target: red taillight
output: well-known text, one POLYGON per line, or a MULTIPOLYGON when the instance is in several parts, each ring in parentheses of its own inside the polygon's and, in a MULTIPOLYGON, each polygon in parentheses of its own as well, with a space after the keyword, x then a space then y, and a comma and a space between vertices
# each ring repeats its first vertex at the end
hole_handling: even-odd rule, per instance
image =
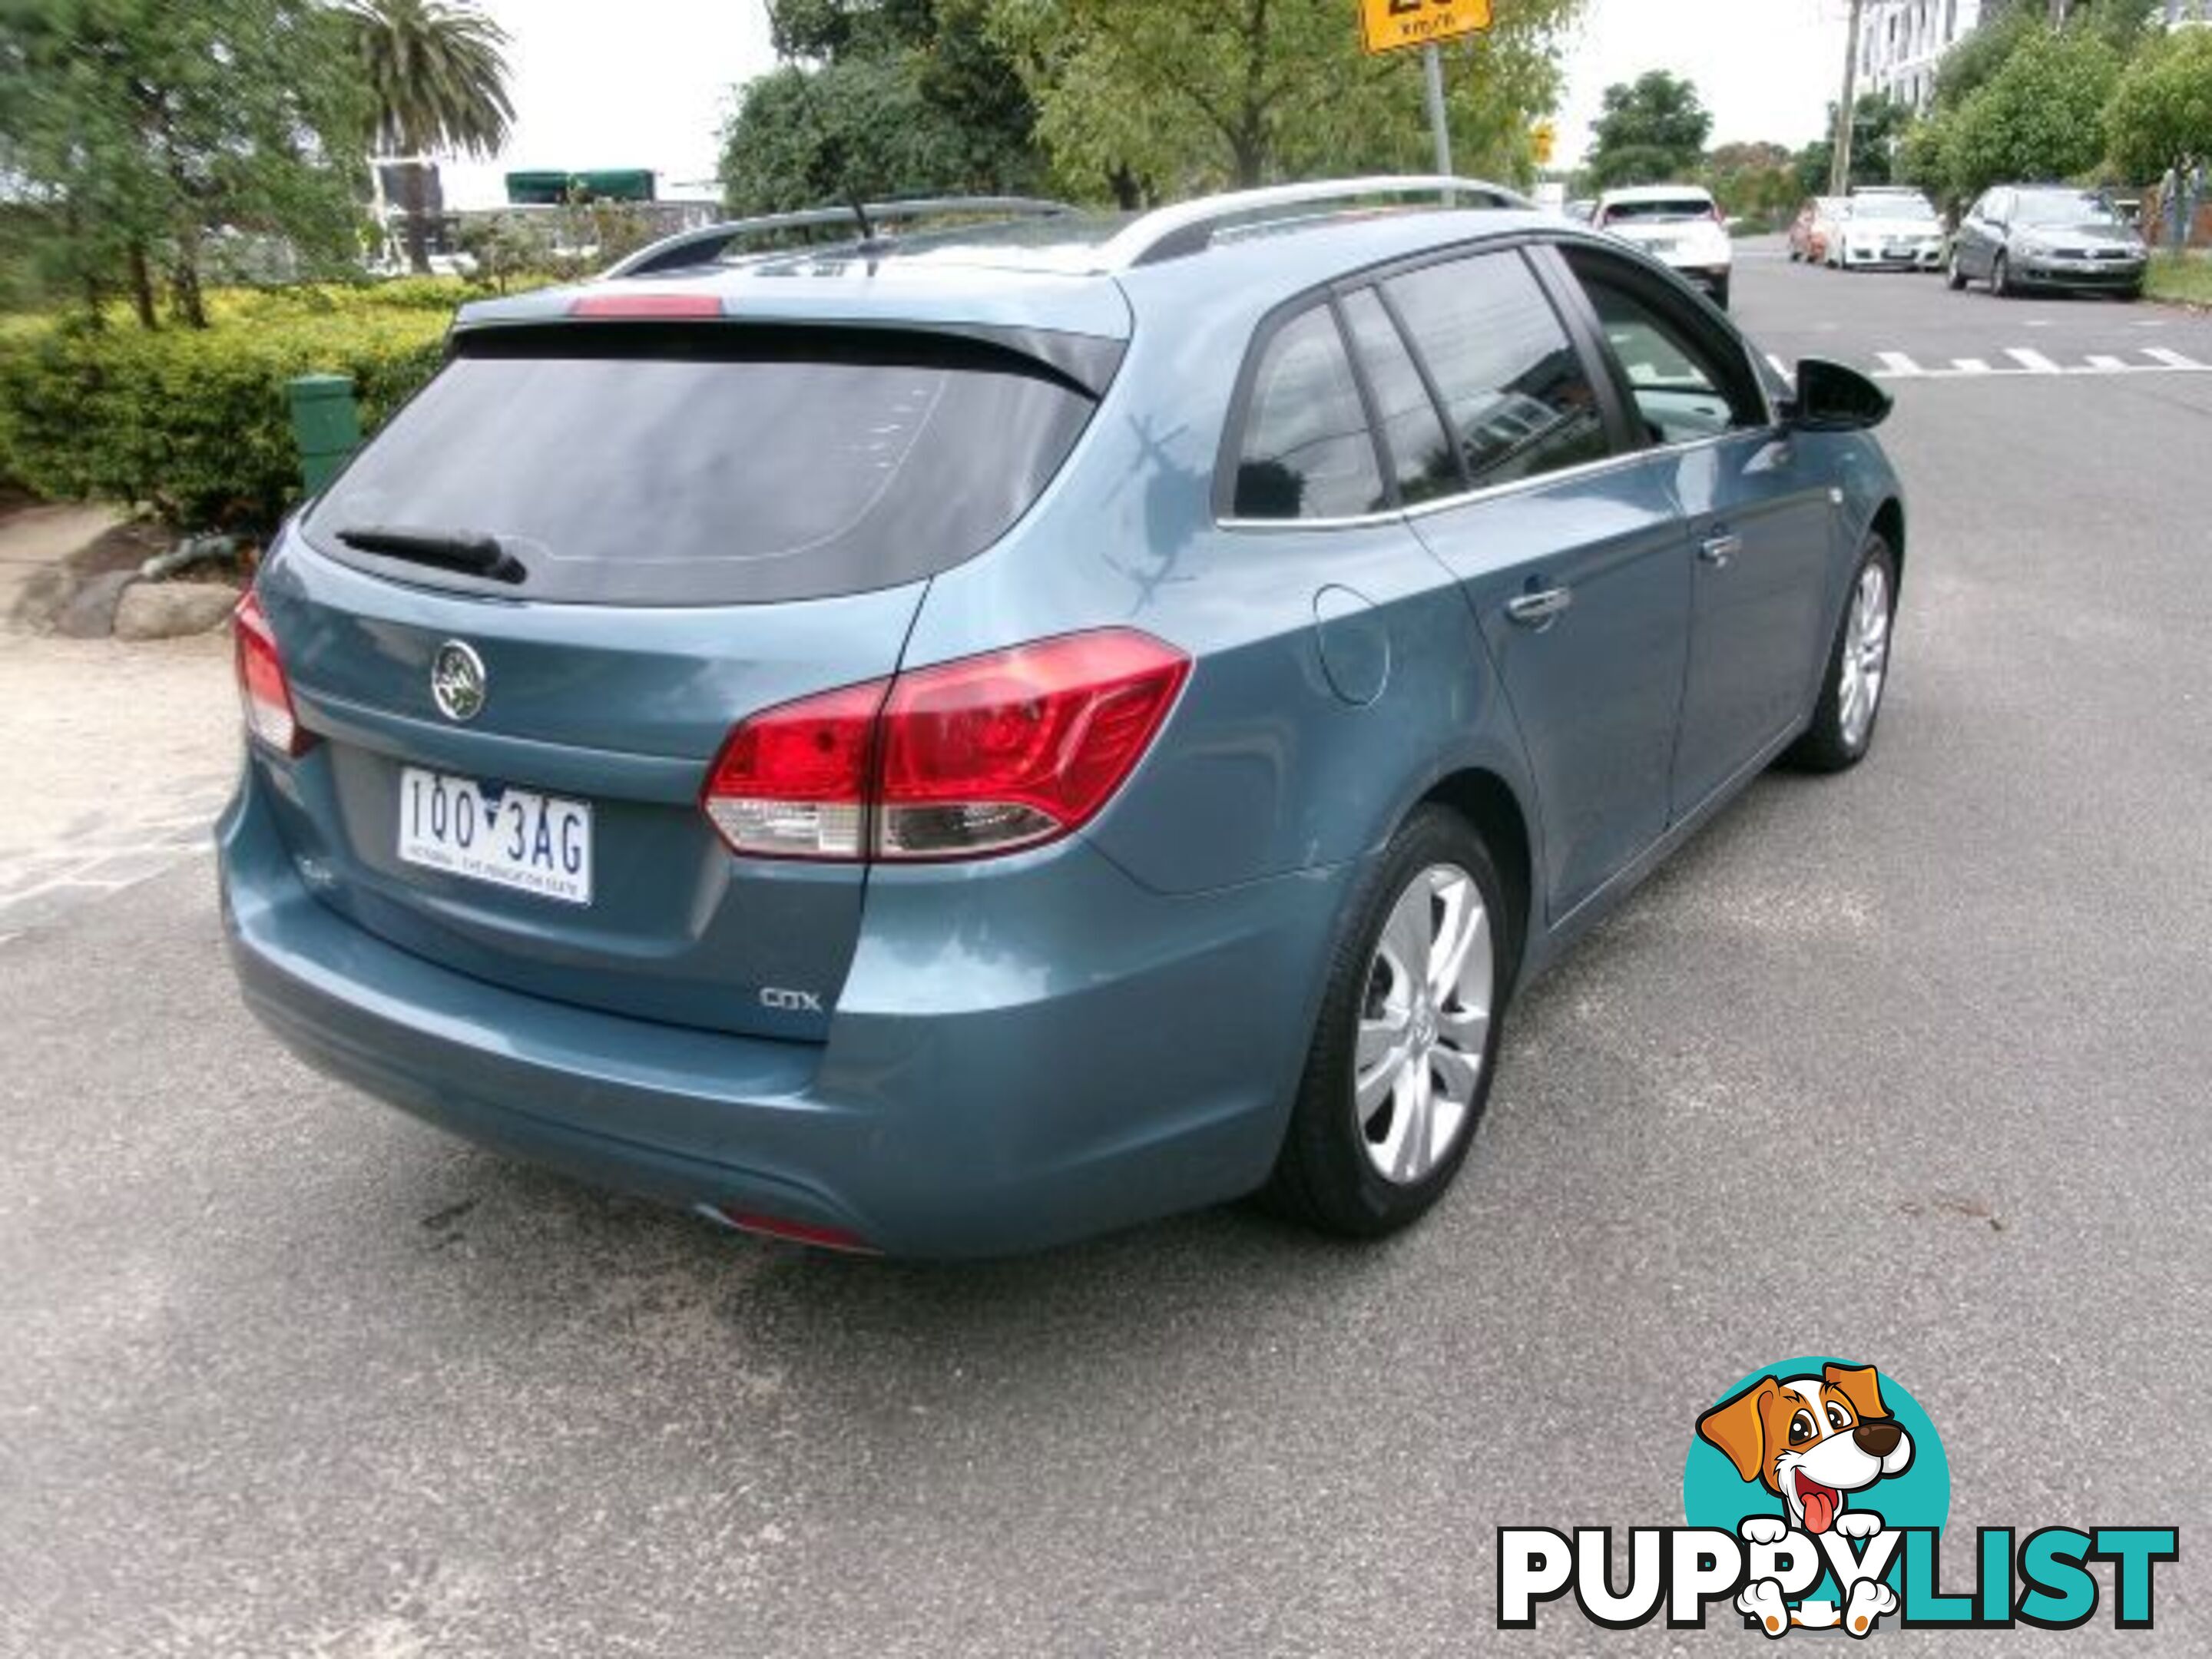
POLYGON ((738 853, 818 859, 948 860, 1004 853, 1053 839, 1089 821, 1127 778, 1157 733, 1189 670, 1188 658, 1150 636, 1125 629, 1071 635, 921 670, 772 709, 733 731, 711 775, 702 804, 725 839, 738 853))
POLYGON ((1188 672, 1188 659, 1151 637, 1127 630, 1067 636, 902 676, 894 684, 882 718, 878 853, 888 858, 955 857, 1003 850, 1052 838, 1088 821, 1127 777, 1158 730, 1188 672))
POLYGON ((864 805, 871 772, 876 720, 888 687, 878 680, 772 709, 739 725, 725 743, 702 800, 707 812, 733 851, 771 856, 836 860, 857 859, 864 853, 864 805))
POLYGON ((298 721, 279 649, 257 594, 250 590, 242 597, 234 614, 234 665, 246 720, 249 732, 265 745, 291 758, 304 753, 314 740, 298 721))
POLYGON ((567 314, 575 318, 612 319, 697 319, 719 318, 724 314, 721 299, 713 295, 659 292, 615 292, 582 295, 570 303, 567 314))

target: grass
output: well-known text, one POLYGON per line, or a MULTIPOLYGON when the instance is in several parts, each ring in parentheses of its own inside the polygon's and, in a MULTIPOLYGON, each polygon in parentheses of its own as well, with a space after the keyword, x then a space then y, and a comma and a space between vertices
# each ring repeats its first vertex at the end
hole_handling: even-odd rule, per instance
POLYGON ((2202 253, 2166 253, 2154 254, 2147 279, 2146 294, 2153 299, 2212 307, 2212 258, 2202 253))

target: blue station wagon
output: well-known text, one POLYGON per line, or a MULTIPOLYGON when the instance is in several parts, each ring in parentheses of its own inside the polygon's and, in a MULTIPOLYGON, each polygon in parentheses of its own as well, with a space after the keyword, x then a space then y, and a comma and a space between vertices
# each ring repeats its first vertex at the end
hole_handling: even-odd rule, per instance
POLYGON ((1494 1079, 1508 998, 1771 762, 1845 769, 1873 739, 1906 542, 1899 482, 1870 435, 1888 400, 1852 370, 1813 360, 1783 381, 1712 306, 1651 259, 1483 185, 1419 177, 1282 187, 1115 217, 982 203, 933 229, 918 210, 842 210, 690 233, 590 283, 465 308, 441 372, 283 532, 236 621, 249 758, 219 831, 223 916, 246 1000, 283 1041, 325 1070, 457 1133, 743 1229, 850 1250, 954 1257, 1030 1249, 1252 1193, 1328 1231, 1372 1237, 1419 1217, 1460 1168, 1494 1079))

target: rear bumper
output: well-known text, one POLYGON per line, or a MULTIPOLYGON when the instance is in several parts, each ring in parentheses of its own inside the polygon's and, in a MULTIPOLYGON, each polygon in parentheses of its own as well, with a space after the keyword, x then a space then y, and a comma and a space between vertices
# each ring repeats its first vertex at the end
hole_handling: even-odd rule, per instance
POLYGON ((1709 291, 1713 291, 1728 285, 1732 273, 1732 259, 1712 263, 1701 260, 1695 263, 1673 258, 1663 261, 1681 278, 1709 291))
POLYGON ((714 1213, 744 1212, 854 1234, 890 1255, 968 1257, 1031 1249, 1241 1195, 1264 1180, 1281 1138, 1349 866, 1182 898, 1152 894, 1080 842, 992 865, 878 874, 860 947, 825 1044, 785 1042, 678 1027, 551 1002, 465 976, 381 941, 318 901, 291 860, 257 767, 218 826, 223 915, 232 957, 248 1006, 309 1063, 444 1128, 605 1186, 714 1213))

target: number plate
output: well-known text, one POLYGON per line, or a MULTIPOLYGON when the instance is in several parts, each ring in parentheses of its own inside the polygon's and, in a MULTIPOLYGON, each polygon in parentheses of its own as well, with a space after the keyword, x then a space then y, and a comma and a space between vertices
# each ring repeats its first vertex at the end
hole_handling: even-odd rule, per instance
POLYGON ((588 803, 407 767, 401 773, 398 854, 401 861, 580 906, 592 900, 592 809, 588 803))

